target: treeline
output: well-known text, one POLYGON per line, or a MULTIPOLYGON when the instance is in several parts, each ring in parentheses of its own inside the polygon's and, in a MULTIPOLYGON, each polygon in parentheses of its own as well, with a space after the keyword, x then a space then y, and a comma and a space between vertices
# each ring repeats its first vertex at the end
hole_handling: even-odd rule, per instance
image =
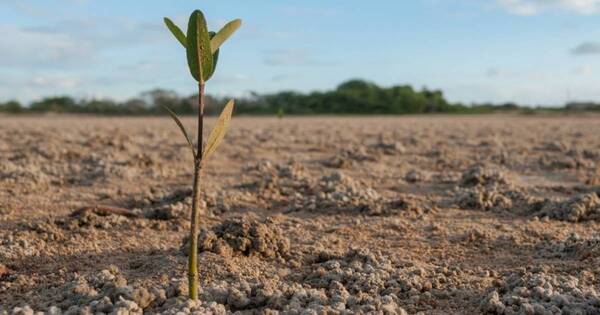
MULTIPOLYGON (((323 92, 302 93, 287 91, 270 94, 253 94, 247 97, 236 98, 236 113, 261 115, 284 114, 302 115, 315 114, 412 114, 435 113, 488 113, 498 111, 510 111, 533 112, 539 110, 600 110, 600 104, 590 103, 571 103, 562 108, 524 107, 512 103, 502 104, 451 104, 444 97, 441 91, 428 89, 416 90, 408 85, 381 87, 363 80, 350 80, 339 85, 336 89, 323 92)), ((167 106, 180 114, 194 114, 197 110, 198 94, 182 97, 172 91, 161 89, 155 89, 123 102, 118 102, 108 99, 75 99, 68 96, 48 97, 25 106, 16 101, 0 102, 0 112, 13 113, 66 113, 112 115, 151 115, 164 114, 163 106, 167 106)), ((215 104, 224 104, 227 99, 207 95, 206 100, 206 110, 209 115, 217 113, 221 108, 215 104)))
POLYGON ((351 80, 341 84, 334 90, 322 92, 314 92, 306 94, 288 91, 264 95, 256 95, 252 98, 241 100, 239 109, 248 113, 259 114, 269 114, 281 111, 292 114, 397 114, 458 112, 466 110, 465 106, 449 104, 441 91, 424 89, 416 92, 411 86, 406 85, 384 88, 362 80, 351 80))

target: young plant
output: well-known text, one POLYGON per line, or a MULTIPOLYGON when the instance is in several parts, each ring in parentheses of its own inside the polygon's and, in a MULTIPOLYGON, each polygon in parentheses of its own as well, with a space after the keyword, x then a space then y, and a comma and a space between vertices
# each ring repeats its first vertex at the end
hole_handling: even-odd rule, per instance
POLYGON ((234 100, 229 101, 218 118, 204 146, 203 141, 204 108, 205 84, 213 75, 217 64, 220 46, 241 26, 241 20, 237 19, 230 22, 217 32, 208 32, 204 14, 199 10, 195 10, 190 16, 186 35, 168 18, 164 18, 165 25, 186 50, 187 62, 192 76, 198 83, 199 99, 197 143, 195 147, 185 128, 175 113, 169 107, 164 107, 178 126, 185 138, 193 156, 194 166, 193 192, 191 218, 190 241, 188 265, 188 276, 189 298, 196 300, 198 296, 197 245, 198 237, 200 199, 200 178, 208 156, 214 152, 223 138, 230 121, 234 105, 234 100))

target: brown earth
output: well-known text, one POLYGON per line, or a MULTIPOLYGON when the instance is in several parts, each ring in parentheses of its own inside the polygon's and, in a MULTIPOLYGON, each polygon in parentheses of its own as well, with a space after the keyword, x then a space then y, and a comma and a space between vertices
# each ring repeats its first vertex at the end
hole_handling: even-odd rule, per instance
MULTIPOLYGON (((600 314, 600 116, 451 116, 275 118, 235 118, 225 141, 209 162, 202 182, 206 203, 200 240, 201 301, 186 302, 186 237, 188 233, 192 158, 178 130, 169 118, 19 117, 0 116, 0 314, 32 314, 38 310, 52 314, 138 314, 144 313, 338 314, 361 313, 390 314, 600 314), (75 210, 97 204, 130 209, 133 215, 75 210)), ((193 118, 183 120, 193 130, 193 118)))

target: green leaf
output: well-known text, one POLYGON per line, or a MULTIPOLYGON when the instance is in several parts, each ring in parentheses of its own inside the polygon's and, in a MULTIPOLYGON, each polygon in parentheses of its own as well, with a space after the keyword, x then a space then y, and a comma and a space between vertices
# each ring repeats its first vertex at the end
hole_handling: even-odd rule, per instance
POLYGON ((216 69, 218 61, 219 55, 219 50, 217 50, 213 55, 213 67, 211 72, 207 80, 211 78, 214 73, 216 69))
POLYGON ((187 47, 187 41, 186 36, 177 25, 174 24, 169 18, 165 17, 164 19, 164 23, 165 23, 167 27, 178 41, 185 47, 183 48, 187 47))
POLYGON ((230 122, 234 106, 234 100, 230 100, 224 108, 216 122, 208 138, 205 146, 203 152, 202 159, 205 160, 208 156, 214 152, 224 137, 230 122))
POLYGON ((195 160, 196 158, 196 151, 194 148, 193 143, 187 132, 185 128, 178 117, 177 116, 170 108, 164 105, 163 106, 163 107, 169 114, 178 126, 181 131, 186 139, 190 149, 192 149, 191 150, 195 160))
POLYGON ((236 19, 231 21, 224 26, 211 40, 211 49, 212 53, 218 50, 221 45, 241 26, 241 19, 236 19))
MULTIPOLYGON (((208 76, 207 80, 211 78, 214 73, 215 72, 218 61, 219 53, 219 49, 217 49, 213 54, 213 66, 211 71, 209 75, 208 76)), ((210 31, 209 34, 209 35, 211 39, 217 34, 213 31, 210 31)))
POLYGON ((186 52, 189 69, 193 77, 199 82, 203 82, 207 80, 213 67, 213 58, 210 46, 210 38, 207 30, 206 21, 201 11, 195 10, 191 15, 188 23, 186 52))

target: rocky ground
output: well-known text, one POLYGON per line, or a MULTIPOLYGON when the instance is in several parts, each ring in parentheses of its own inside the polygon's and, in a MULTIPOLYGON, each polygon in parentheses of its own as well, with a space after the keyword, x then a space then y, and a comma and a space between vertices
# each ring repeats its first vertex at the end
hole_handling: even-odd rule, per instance
MULTIPOLYGON (((354 314, 600 314, 600 116, 581 116, 466 116, 314 118, 235 118, 224 143, 210 159, 203 181, 205 206, 199 243, 200 301, 186 301, 186 254, 191 196, 191 154, 170 118, 0 117, 0 314, 153 314, 354 314), (132 210, 128 213, 111 214, 90 208, 95 205, 115 206, 132 210)), ((193 130, 192 117, 183 122, 193 130)))

